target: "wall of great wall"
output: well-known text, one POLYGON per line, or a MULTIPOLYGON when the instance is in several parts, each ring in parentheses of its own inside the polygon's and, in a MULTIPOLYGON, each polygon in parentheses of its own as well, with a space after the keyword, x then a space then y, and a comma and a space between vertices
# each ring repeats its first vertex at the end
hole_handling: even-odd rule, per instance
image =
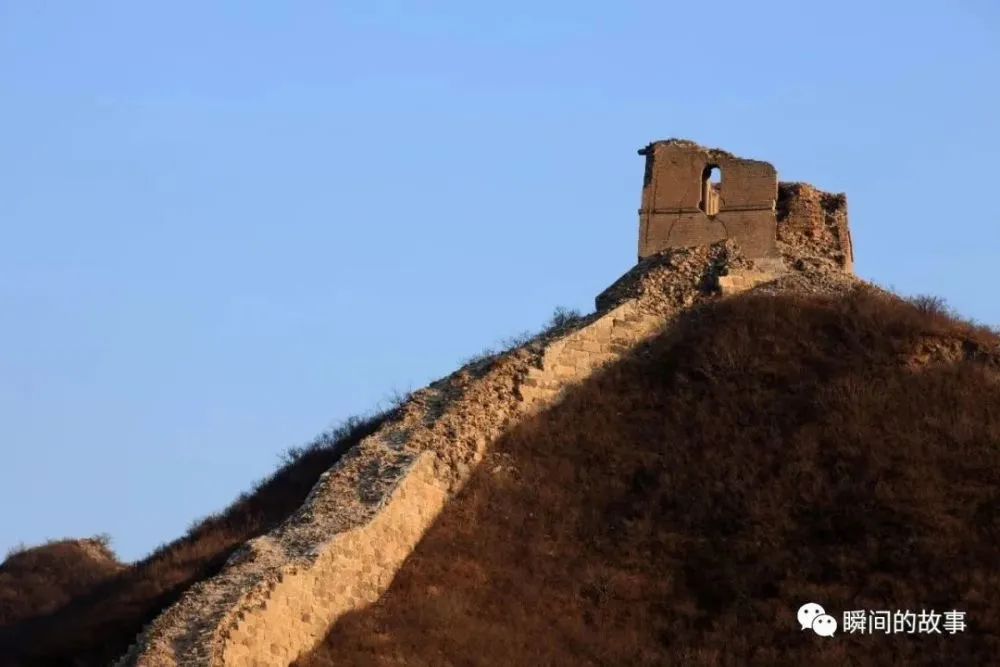
POLYGON ((848 221, 846 196, 842 193, 834 194, 821 191, 808 184, 802 183, 779 183, 776 203, 777 237, 780 245, 790 246, 795 249, 796 261, 804 261, 803 256, 811 257, 813 262, 820 262, 848 273, 854 272, 854 251, 848 221))
POLYGON ((545 335, 495 359, 475 363, 413 394, 396 419, 362 441, 320 479, 299 511, 273 532, 249 542, 236 553, 218 576, 196 585, 148 627, 116 667, 270 667, 286 665, 315 646, 339 617, 375 602, 451 496, 459 490, 488 454, 489 445, 516 423, 559 400, 564 391, 662 329, 676 310, 753 284, 765 274, 739 262, 731 247, 724 244, 711 248, 678 250, 635 268, 598 298, 598 311, 565 330, 545 335))
POLYGON ((805 270, 820 264, 842 275, 851 271, 853 259, 843 196, 825 194, 802 184, 777 184, 772 166, 677 141, 661 143, 648 157, 640 224, 640 262, 595 299, 597 312, 559 331, 547 332, 516 349, 492 359, 476 362, 414 393, 379 430, 356 445, 319 479, 300 509, 275 530, 242 546, 217 576, 195 585, 145 629, 116 667, 272 667, 286 665, 313 648, 340 617, 375 602, 450 499, 489 455, 490 445, 513 425, 558 402, 565 391, 663 329, 674 314, 698 303, 735 294, 798 269, 805 270), (692 174, 697 187, 706 163, 722 163, 731 176, 719 186, 687 192, 692 174), (673 178, 683 178, 678 195, 666 194, 673 178), (658 188, 649 187, 659 172, 658 188), (699 232, 697 221, 710 223, 699 232))

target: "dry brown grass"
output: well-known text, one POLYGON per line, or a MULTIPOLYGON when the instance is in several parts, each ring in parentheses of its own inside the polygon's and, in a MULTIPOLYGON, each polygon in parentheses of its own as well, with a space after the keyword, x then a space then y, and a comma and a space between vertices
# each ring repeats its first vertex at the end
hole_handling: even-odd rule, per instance
POLYGON ((0 565, 0 667, 105 667, 123 654, 145 624, 178 599, 191 585, 215 574, 240 544, 272 529, 299 507, 316 481, 349 447, 378 428, 386 415, 382 414, 366 419, 350 420, 342 427, 322 436, 309 447, 289 450, 284 467, 224 511, 195 524, 184 538, 163 546, 142 561, 123 569, 118 563, 86 562, 72 542, 57 543, 15 553, 0 565))
POLYGON ((570 394, 564 403, 511 431, 428 533, 379 604, 341 620, 315 652, 299 661, 299 667, 330 665, 685 665, 700 666, 987 665, 1000 653, 1000 387, 992 370, 995 334, 954 320, 931 300, 916 305, 861 292, 842 299, 746 296, 687 313, 672 333, 656 340, 570 394), (795 624, 796 609, 806 601, 819 601, 837 616, 846 609, 965 609, 970 627, 961 635, 819 637, 795 624), (929 339, 956 340, 975 361, 906 364, 929 339))
MULTIPOLYGON (((1000 649, 1000 530, 1000 389, 992 370, 996 335, 956 320, 932 298, 909 304, 861 292, 844 299, 748 296, 688 312, 671 331, 570 394, 563 404, 514 429, 496 445, 490 459, 429 532, 378 605, 343 619, 302 666, 339 665, 884 665, 989 664, 1000 649), (798 629, 794 617, 798 604, 815 599, 837 614, 846 609, 964 609, 970 628, 960 636, 838 636, 828 640, 798 629)), ((291 456, 286 466, 226 511, 195 526, 188 535, 129 568, 66 541, 14 554, 0 565, 0 666, 20 667, 66 665, 103 667, 122 654, 137 632, 192 584, 216 573, 237 545, 275 526, 299 505, 315 481, 347 448, 378 427, 382 416, 358 423, 291 456)))
POLYGON ((76 597, 82 595, 121 572, 125 566, 118 562, 110 549, 106 538, 100 537, 87 540, 59 540, 29 549, 23 547, 11 551, 0 565, 0 618, 6 624, 52 612, 76 597))

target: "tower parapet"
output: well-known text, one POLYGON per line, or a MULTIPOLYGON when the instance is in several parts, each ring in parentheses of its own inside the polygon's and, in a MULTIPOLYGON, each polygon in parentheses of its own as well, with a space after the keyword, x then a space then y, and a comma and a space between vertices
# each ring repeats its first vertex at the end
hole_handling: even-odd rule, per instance
POLYGON ((646 159, 639 222, 638 258, 642 260, 671 248, 701 246, 728 239, 735 241, 747 258, 769 262, 780 262, 789 247, 814 255, 847 272, 853 272, 853 252, 847 220, 846 197, 842 194, 829 194, 802 183, 779 183, 776 169, 768 162, 740 158, 722 150, 706 148, 688 140, 671 139, 651 143, 638 152, 646 159))
POLYGON ((776 168, 766 162, 738 158, 724 151, 704 148, 690 141, 672 139, 652 143, 638 152, 646 158, 640 220, 638 255, 641 259, 669 248, 705 245, 727 239, 735 240, 749 258, 779 257, 776 241, 776 206, 778 184, 776 168), (715 173, 721 178, 717 182, 713 178, 715 173))

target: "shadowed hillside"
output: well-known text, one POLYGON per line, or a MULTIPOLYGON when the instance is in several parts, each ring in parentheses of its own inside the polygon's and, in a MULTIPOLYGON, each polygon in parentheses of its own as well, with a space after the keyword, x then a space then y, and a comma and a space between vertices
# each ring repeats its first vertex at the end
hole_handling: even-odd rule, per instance
POLYGON ((524 423, 502 438, 459 496, 450 503, 376 605, 340 619, 319 648, 296 665, 753 665, 986 665, 1000 653, 1000 485, 1000 392, 996 335, 953 319, 931 299, 908 303, 865 288, 841 297, 748 294, 690 311, 670 330, 569 394, 564 403, 524 423), (819 602, 837 618, 850 609, 965 610, 969 629, 959 634, 897 636, 837 635, 828 639, 798 628, 795 610, 809 600, 819 602))

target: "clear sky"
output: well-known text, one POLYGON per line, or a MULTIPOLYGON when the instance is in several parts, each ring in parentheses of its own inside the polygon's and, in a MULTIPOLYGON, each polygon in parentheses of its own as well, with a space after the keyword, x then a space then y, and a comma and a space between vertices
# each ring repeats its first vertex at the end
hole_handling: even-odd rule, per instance
POLYGON ((374 407, 394 390, 417 389, 499 339, 543 324, 557 305, 590 311, 595 296, 634 263, 643 162, 635 151, 651 140, 676 136, 774 163, 781 177, 847 193, 858 274, 904 293, 936 293, 968 317, 1000 325, 997 281, 1000 216, 991 199, 1000 178, 1000 6, 990 0, 791 2, 468 2, 304 1, 44 2, 2 0, 0 15, 0 558, 11 545, 107 532, 122 559, 135 560, 227 503, 273 470, 286 447, 305 443, 335 422, 374 407))

